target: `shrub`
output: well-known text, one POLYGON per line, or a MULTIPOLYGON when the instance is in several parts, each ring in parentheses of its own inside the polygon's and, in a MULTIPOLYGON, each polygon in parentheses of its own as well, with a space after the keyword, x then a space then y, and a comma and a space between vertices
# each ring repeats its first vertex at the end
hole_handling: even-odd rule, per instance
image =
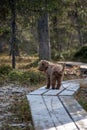
POLYGON ((45 76, 41 73, 35 69, 30 69, 29 71, 25 71, 25 72, 14 70, 9 73, 8 76, 11 82, 12 81, 16 81, 20 83, 21 84, 31 85, 35 84, 35 85, 45 80, 45 76))
POLYGON ((0 68, 0 75, 8 75, 9 73, 12 69, 10 66, 6 65, 1 65, 0 68))
POLYGON ((26 68, 37 67, 38 65, 39 59, 37 59, 31 62, 32 63, 27 64, 25 68, 28 69, 26 68))
POLYGON ((27 80, 28 78, 31 85, 35 84, 39 84, 37 83, 44 81, 45 78, 44 75, 43 75, 38 71, 33 70, 31 69, 30 71, 26 72, 24 72, 23 77, 26 77, 27 80))
POLYGON ((59 60, 60 58, 61 57, 59 52, 54 49, 52 49, 51 56, 53 60, 59 60))
POLYGON ((22 77, 23 73, 22 71, 18 71, 15 70, 11 71, 8 75, 9 79, 12 81, 20 81, 21 77, 22 77))
POLYGON ((76 60, 80 59, 82 61, 87 61, 86 58, 87 60, 87 45, 86 45, 82 47, 75 53, 75 54, 73 58, 74 59, 78 59, 76 60))
POLYGON ((76 50, 72 49, 74 50, 64 50, 59 53, 59 51, 58 51, 54 49, 53 48, 51 55, 52 55, 52 59, 57 61, 60 60, 71 60, 73 56, 73 55, 75 52, 74 51, 76 50))

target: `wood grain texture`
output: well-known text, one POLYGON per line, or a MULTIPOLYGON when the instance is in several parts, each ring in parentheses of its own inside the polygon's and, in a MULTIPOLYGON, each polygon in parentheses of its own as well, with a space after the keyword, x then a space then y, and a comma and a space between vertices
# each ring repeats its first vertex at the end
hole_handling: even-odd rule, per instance
POLYGON ((28 94, 27 97, 28 100, 30 105, 32 116, 35 129, 36 130, 87 130, 87 113, 79 104, 76 100, 75 100, 73 95, 77 92, 80 86, 79 83, 79 81, 75 80, 76 81, 72 80, 70 81, 66 81, 62 82, 62 85, 60 89, 58 90, 47 89, 45 88, 46 86, 40 88, 28 94))
POLYGON ((51 117, 50 116, 45 104, 44 103, 42 96, 34 95, 36 96, 32 95, 28 95, 27 97, 30 104, 32 116, 35 129, 36 130, 49 130, 47 129, 52 130, 56 130, 56 129, 51 117))
POLYGON ((70 114, 72 118, 80 130, 87 130, 87 113, 82 107, 74 98, 74 97, 65 96, 61 97, 63 96, 60 97, 67 110, 70 114))
POLYGON ((61 130, 78 130, 76 126, 66 111, 64 107, 61 102, 57 96, 44 96, 44 100, 48 110, 49 110, 49 114, 50 114, 53 121, 56 127, 56 129, 61 130))

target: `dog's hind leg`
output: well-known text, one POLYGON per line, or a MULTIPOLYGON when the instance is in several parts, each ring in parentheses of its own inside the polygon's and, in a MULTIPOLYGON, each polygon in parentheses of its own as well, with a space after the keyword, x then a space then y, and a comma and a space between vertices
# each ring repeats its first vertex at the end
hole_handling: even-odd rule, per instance
POLYGON ((55 89, 56 83, 56 79, 54 75, 51 77, 51 81, 52 89, 55 89))
POLYGON ((56 89, 59 89, 61 87, 62 77, 63 76, 59 76, 57 79, 57 85, 56 89))

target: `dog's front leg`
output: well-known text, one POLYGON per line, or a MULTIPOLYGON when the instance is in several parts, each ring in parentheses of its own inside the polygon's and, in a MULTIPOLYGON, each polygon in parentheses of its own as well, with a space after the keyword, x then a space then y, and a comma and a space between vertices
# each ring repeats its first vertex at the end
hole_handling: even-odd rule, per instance
POLYGON ((50 76, 47 76, 47 87, 45 88, 49 89, 50 87, 50 76))

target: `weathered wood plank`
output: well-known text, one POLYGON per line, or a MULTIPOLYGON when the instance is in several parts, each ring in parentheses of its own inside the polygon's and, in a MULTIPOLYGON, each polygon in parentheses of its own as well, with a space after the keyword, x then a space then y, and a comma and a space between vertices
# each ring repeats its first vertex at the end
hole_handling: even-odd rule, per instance
POLYGON ((78 89, 80 88, 80 85, 77 83, 73 83, 66 89, 71 90, 75 92, 79 90, 78 89))
POLYGON ((53 121, 55 125, 58 130, 78 130, 76 126, 72 120, 69 116, 65 109, 64 108, 62 104, 58 98, 57 96, 45 96, 43 97, 45 102, 50 114, 53 121))
POLYGON ((63 81, 62 83, 62 87, 65 88, 66 88, 70 87, 73 83, 69 81, 63 81))
MULTIPOLYGON (((63 81, 62 84, 61 88, 58 90, 46 89, 45 86, 38 89, 32 92, 28 95, 27 96, 28 100, 30 104, 32 116, 35 128, 35 130, 87 130, 87 114, 78 103, 74 98, 72 95, 78 90, 80 86, 78 85, 84 80, 70 80, 68 81, 63 81)), ((87 78, 85 79, 86 81, 87 79, 87 78)))
POLYGON ((78 82, 76 82, 70 81, 72 82, 68 82, 62 83, 62 87, 67 89, 71 88, 69 89, 72 90, 77 91, 79 87, 80 87, 78 82))
POLYGON ((75 94, 75 92, 70 90, 66 90, 68 89, 65 90, 58 95, 61 96, 71 96, 75 94))
POLYGON ((50 95, 51 97, 51 95, 55 96, 59 94, 60 92, 64 90, 64 89, 61 85, 60 89, 51 89, 43 94, 43 95, 48 96, 50 95))
MULTIPOLYGON (((67 89, 70 90, 76 91, 80 88, 79 87, 78 83, 70 82, 66 83, 62 83, 62 84, 59 90, 46 89, 46 86, 40 88, 30 93, 32 95, 43 95, 41 94, 48 95, 57 95, 58 94, 65 89, 69 88, 67 89)), ((66 92, 66 90, 64 93, 65 96, 66 92)), ((71 95, 73 94, 68 94, 71 95)))
MULTIPOLYGON (((74 90, 75 91, 79 88, 77 83, 69 83, 71 82, 63 84, 62 84, 59 90, 46 89, 45 87, 47 86, 45 86, 40 88, 30 93, 32 95, 43 95, 41 94, 46 95, 57 95, 62 91, 64 91, 62 90, 69 88, 67 89, 74 90)), ((66 93, 66 92, 65 91, 65 93, 66 93)), ((64 95, 65 95, 65 94, 64 93, 64 95)), ((71 94, 70 93, 70 95, 71 95, 71 94)))
POLYGON ((51 117, 50 116, 45 104, 44 103, 42 96, 38 95, 27 95, 28 100, 30 104, 32 116, 35 129, 36 130, 56 130, 56 129, 53 122, 51 117))
POLYGON ((62 81, 63 84, 72 83, 77 83, 81 82, 85 80, 87 80, 87 78, 83 79, 77 79, 73 80, 72 78, 72 80, 62 81))
POLYGON ((63 103, 70 114, 72 118, 80 130, 87 130, 87 113, 79 104, 74 98, 74 97, 69 96, 71 97, 65 96, 60 96, 60 98, 63 103))
POLYGON ((62 96, 64 95, 65 96, 70 96, 74 95, 76 91, 80 88, 80 85, 77 83, 71 83, 67 85, 69 86, 58 95, 62 96))
POLYGON ((45 86, 43 87, 42 87, 30 93, 30 95, 41 95, 46 92, 50 90, 46 89, 46 86, 45 86))

